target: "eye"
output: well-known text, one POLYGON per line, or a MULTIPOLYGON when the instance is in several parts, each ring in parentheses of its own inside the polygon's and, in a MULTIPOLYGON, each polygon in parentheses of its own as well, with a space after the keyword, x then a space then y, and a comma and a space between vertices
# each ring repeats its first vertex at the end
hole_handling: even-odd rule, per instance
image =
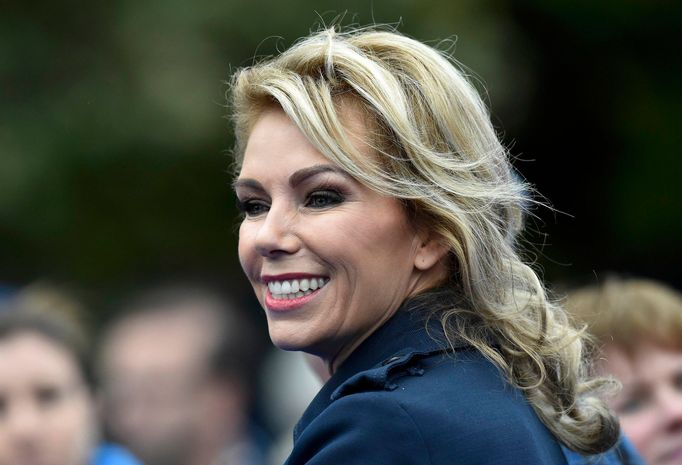
POLYGON ((629 415, 636 414, 645 408, 648 402, 647 396, 644 394, 638 394, 625 399, 621 402, 617 404, 615 409, 618 414, 625 415, 629 415))
POLYGON ((60 401, 63 396, 63 392, 55 386, 42 386, 37 388, 34 395, 38 404, 43 407, 48 407, 52 406, 56 404, 60 401))
POLYGON ((237 207, 239 211, 247 217, 253 217, 258 216, 268 211, 269 207, 267 203, 261 200, 253 199, 249 199, 242 201, 237 199, 237 207))
POLYGON ((322 190, 320 191, 315 191, 309 194, 305 204, 306 207, 317 209, 321 209, 325 208, 342 203, 344 200, 343 196, 337 191, 329 190, 322 190))
POLYGON ((674 374, 673 379, 673 385, 678 391, 682 392, 682 370, 681 370, 674 374))

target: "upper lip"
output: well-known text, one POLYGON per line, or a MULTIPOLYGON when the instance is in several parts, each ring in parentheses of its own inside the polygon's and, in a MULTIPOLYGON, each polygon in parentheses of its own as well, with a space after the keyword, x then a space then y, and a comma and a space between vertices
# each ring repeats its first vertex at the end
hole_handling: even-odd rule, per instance
POLYGON ((289 273, 285 273, 274 275, 265 274, 261 275, 261 281, 267 284, 268 282, 275 281, 281 281, 297 279, 323 278, 327 277, 322 274, 305 273, 297 272, 291 272, 289 273))

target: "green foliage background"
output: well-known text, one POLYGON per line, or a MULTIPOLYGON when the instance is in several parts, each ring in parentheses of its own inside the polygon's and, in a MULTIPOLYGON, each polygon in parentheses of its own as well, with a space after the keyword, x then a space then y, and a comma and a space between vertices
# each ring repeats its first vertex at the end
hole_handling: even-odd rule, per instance
POLYGON ((235 68, 252 63, 253 57, 275 53, 316 27, 343 15, 345 24, 391 23, 410 36, 435 44, 444 39, 454 41, 454 56, 477 74, 503 138, 518 158, 515 166, 548 198, 558 212, 539 210, 528 235, 530 254, 549 281, 590 281, 612 270, 660 278, 680 286, 681 211, 679 9, 673 1, 445 0, 343 1, 131 1, 5 1, 0 16, 0 281, 12 286, 47 278, 84 291, 95 305, 137 282, 166 274, 203 274, 245 289, 236 257, 236 214, 229 176, 231 134, 224 106, 225 81, 235 68))

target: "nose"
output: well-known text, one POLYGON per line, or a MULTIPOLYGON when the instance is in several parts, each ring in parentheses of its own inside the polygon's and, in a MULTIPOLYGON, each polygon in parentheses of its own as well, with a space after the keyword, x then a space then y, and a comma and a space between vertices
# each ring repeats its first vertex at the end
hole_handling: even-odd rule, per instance
POLYGON ((273 258, 284 255, 294 254, 300 247, 300 241, 295 232, 297 215, 295 211, 283 205, 281 206, 273 204, 265 216, 260 224, 256 233, 255 242, 255 246, 258 253, 264 257, 273 258))

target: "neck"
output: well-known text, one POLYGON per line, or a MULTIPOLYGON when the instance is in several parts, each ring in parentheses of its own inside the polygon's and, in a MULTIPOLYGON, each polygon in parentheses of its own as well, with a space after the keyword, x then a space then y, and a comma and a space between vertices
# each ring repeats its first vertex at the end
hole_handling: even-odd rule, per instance
POLYGON ((325 363, 330 376, 334 374, 341 365, 353 352, 360 345, 379 328, 382 326, 395 314, 399 307, 394 310, 388 312, 372 326, 370 330, 365 332, 362 336, 355 339, 349 344, 345 346, 331 358, 325 360, 325 363))

